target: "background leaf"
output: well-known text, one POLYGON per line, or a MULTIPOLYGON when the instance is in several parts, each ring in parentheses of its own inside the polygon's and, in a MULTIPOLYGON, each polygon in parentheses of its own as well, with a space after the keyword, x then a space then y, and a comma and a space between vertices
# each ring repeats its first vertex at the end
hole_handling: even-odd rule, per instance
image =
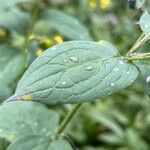
POLYGON ((12 93, 11 87, 12 88, 14 83, 16 82, 18 77, 22 71, 22 67, 24 66, 24 57, 20 54, 18 50, 9 45, 3 44, 1 45, 0 46, 0 91, 1 99, 4 98, 5 98, 12 93))
POLYGON ((54 29, 55 29, 68 38, 73 40, 77 39, 75 40, 91 40, 91 38, 89 34, 89 32, 85 27, 85 26, 80 23, 77 19, 71 16, 69 16, 69 15, 57 10, 51 9, 49 10, 45 10, 41 15, 41 20, 43 20, 45 22, 46 26, 48 25, 54 29))
POLYGON ((142 61, 138 62, 140 61, 135 61, 136 66, 137 65, 141 72, 143 84, 142 84, 144 88, 145 93, 150 97, 150 62, 148 61, 143 61, 145 60, 142 61))
POLYGON ((40 135, 44 137, 47 137, 52 135, 57 127, 58 126, 59 118, 58 114, 55 112, 46 108, 46 107, 40 104, 36 103, 33 104, 32 102, 13 102, 15 103, 10 103, 1 105, 0 108, 0 137, 4 137, 5 138, 9 141, 13 141, 17 138, 27 135, 40 135))
POLYGON ((35 60, 26 72, 20 81, 17 88, 15 95, 8 100, 22 99, 33 100, 38 101, 43 103, 56 104, 74 103, 90 101, 101 98, 107 95, 118 91, 130 85, 137 78, 138 72, 135 66, 130 64, 126 63, 124 59, 118 56, 117 49, 107 42, 102 41, 98 43, 94 42, 82 41, 75 41, 71 42, 66 42, 62 44, 53 47, 44 52, 45 53, 35 60))
POLYGON ((150 18, 150 14, 149 16, 148 12, 146 12, 141 16, 140 21, 140 26, 144 33, 146 34, 150 33, 150 20, 149 22, 150 18))
POLYGON ((0 9, 0 26, 5 27, 11 32, 14 31, 12 32, 17 32, 21 34, 23 34, 27 33, 29 27, 30 17, 28 14, 16 8, 12 8, 8 11, 7 9, 0 9))

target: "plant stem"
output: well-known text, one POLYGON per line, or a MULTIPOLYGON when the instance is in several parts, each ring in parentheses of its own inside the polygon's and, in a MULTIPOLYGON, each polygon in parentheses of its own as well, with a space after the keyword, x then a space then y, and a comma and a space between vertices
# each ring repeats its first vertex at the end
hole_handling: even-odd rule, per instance
POLYGON ((24 56, 25 54, 24 62, 25 66, 24 64, 24 69, 26 69, 27 65, 28 54, 29 48, 28 50, 29 43, 30 45, 31 38, 30 38, 34 28, 35 23, 37 19, 39 11, 39 8, 38 3, 34 11, 32 19, 32 23, 31 24, 27 35, 25 39, 24 46, 24 56))
POLYGON ((64 130, 67 126, 70 121, 73 117, 82 104, 80 103, 78 104, 76 104, 70 111, 64 119, 57 130, 56 131, 54 135, 53 134, 53 138, 55 141, 64 130))
POLYGON ((144 34, 141 35, 132 47, 127 53, 126 56, 127 56, 134 52, 148 40, 150 39, 150 33, 146 34, 144 37, 144 34))
POLYGON ((148 53, 136 53, 132 54, 125 58, 128 60, 139 60, 150 59, 150 52, 148 53))

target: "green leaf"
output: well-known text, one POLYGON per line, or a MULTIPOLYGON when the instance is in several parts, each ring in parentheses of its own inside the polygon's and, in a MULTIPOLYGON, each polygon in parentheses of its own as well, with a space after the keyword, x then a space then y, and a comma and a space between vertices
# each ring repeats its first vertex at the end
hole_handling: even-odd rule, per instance
POLYGON ((6 98, 11 92, 10 86, 11 88, 22 71, 22 68, 24 64, 24 59, 22 55, 18 53, 20 52, 19 51, 9 45, 3 44, 4 45, 0 45, 0 97, 2 98, 6 98))
POLYGON ((34 150, 32 149, 41 150, 61 150, 59 149, 64 150, 73 150, 69 143, 64 139, 62 138, 57 139, 59 140, 51 141, 51 139, 45 138, 43 138, 39 136, 29 135, 30 136, 26 136, 21 138, 17 140, 8 147, 8 150, 20 150, 26 148, 28 150, 34 150))
POLYGON ((150 33, 150 15, 146 12, 141 16, 140 21, 140 26, 143 32, 146 34, 150 33))
POLYGON ((139 9, 143 7, 144 7, 145 1, 147 0, 138 0, 136 1, 136 5, 137 9, 139 9))
POLYGON ((73 40, 77 39, 75 40, 91 40, 91 36, 90 38, 89 33, 87 29, 75 18, 66 14, 61 11, 56 10, 52 9, 50 10, 45 10, 41 15, 41 19, 46 22, 44 23, 50 26, 50 27, 55 29, 61 33, 68 38, 73 40))
POLYGON ((24 60, 22 55, 18 53, 20 52, 18 51, 14 48, 9 45, 0 45, 0 84, 5 84, 9 85, 16 80, 16 79, 20 73, 22 69, 23 63, 24 63, 23 60, 24 60))
POLYGON ((9 9, 16 6, 18 4, 24 2, 28 2, 32 0, 14 0, 8 1, 0 0, 0 5, 1 3, 0 8, 1 9, 9 9))
POLYGON ((130 85, 137 78, 138 72, 137 68, 133 65, 126 62, 123 58, 118 55, 117 49, 107 42, 103 41, 99 42, 81 41, 72 41, 57 45, 47 50, 38 58, 33 62, 24 75, 18 84, 16 92, 14 96, 7 100, 7 101, 23 99, 32 100, 44 103, 59 105, 59 104, 74 103, 90 101, 94 101, 95 99, 99 99, 109 94, 114 93, 130 85))
POLYGON ((0 10, 0 26, 5 27, 11 32, 12 31, 19 32, 17 33, 23 34, 27 33, 29 27, 30 17, 28 14, 20 10, 15 8, 11 8, 9 11, 6 9, 4 9, 0 10))
POLYGON ((133 62, 137 65, 141 72, 143 80, 143 85, 145 93, 150 97, 150 60, 145 61, 147 60, 143 61, 145 60, 142 61, 138 62, 140 61, 135 61, 133 62))
POLYGON ((0 106, 0 137, 4 137, 5 138, 9 141, 13 141, 17 138, 27 135, 39 135, 43 136, 43 138, 50 136, 53 134, 58 125, 59 119, 59 117, 57 113, 53 111, 48 109, 43 105, 37 103, 27 102, 16 102, 14 103, 10 103, 4 104, 0 106))

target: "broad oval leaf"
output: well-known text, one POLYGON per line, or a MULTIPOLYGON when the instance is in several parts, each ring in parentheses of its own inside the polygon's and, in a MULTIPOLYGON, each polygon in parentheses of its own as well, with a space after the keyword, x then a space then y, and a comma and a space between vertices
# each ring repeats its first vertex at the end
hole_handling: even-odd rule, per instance
POLYGON ((59 149, 64 150, 73 150, 71 146, 65 139, 61 138, 57 139, 59 140, 52 141, 48 138, 44 138, 39 136, 29 135, 30 136, 25 136, 19 139, 18 139, 8 147, 8 150, 20 150, 26 148, 27 150, 31 150, 35 149, 38 150, 61 150, 59 149))
POLYGON ((62 12, 57 10, 51 9, 50 10, 46 10, 41 14, 41 18, 46 24, 51 25, 49 26, 55 29, 68 38, 74 40, 91 40, 91 38, 88 31, 77 19, 62 12))
POLYGON ((28 102, 16 102, 14 103, 10 103, 4 104, 0 106, 0 137, 2 137, 12 142, 13 141, 17 138, 27 135, 40 135, 44 137, 48 137, 52 135, 57 127, 58 126, 59 118, 58 114, 55 112, 46 108, 44 105, 36 103, 28 102))
POLYGON ((150 14, 147 13, 149 12, 145 12, 141 17, 140 20, 140 26, 143 32, 146 34, 150 33, 150 14))
POLYGON ((24 75, 18 84, 17 89, 15 95, 7 100, 9 101, 18 99, 27 100, 32 100, 44 103, 55 104, 55 105, 69 103, 74 103, 90 101, 94 101, 95 99, 99 99, 107 95, 118 91, 128 86, 137 78, 138 72, 137 68, 133 65, 126 62, 123 58, 118 56, 117 49, 107 42, 103 41, 99 42, 81 41, 71 41, 61 44, 57 45, 45 51, 43 55, 42 55, 33 62, 24 75))

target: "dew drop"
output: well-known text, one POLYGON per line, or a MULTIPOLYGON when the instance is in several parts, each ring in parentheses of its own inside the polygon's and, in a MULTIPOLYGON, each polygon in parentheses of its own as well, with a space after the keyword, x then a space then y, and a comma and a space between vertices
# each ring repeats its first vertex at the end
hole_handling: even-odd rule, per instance
POLYGON ((65 85, 67 83, 63 81, 62 84, 63 85, 65 85))
POLYGON ((88 66, 84 68, 85 70, 90 71, 94 69, 94 67, 92 66, 88 66))
POLYGON ((147 76, 146 81, 148 84, 150 81, 150 76, 147 76))
POLYGON ((129 71, 125 73, 127 73, 129 76, 130 72, 129 71))
POLYGON ((149 28, 149 25, 147 24, 146 23, 145 28, 149 28))
POLYGON ((119 64, 123 65, 125 63, 123 61, 119 61, 119 64))
POLYGON ((52 47, 51 50, 55 50, 56 48, 57 47, 52 47))
POLYGON ((131 83, 133 83, 133 80, 130 80, 131 83))
POLYGON ((112 70, 116 72, 120 70, 118 69, 120 68, 116 67, 112 70))
POLYGON ((112 88, 114 86, 116 85, 113 83, 111 83, 112 88))
POLYGON ((74 62, 78 62, 78 58, 73 56, 69 58, 74 62))
POLYGON ((65 59, 63 62, 66 63, 69 61, 65 59))

